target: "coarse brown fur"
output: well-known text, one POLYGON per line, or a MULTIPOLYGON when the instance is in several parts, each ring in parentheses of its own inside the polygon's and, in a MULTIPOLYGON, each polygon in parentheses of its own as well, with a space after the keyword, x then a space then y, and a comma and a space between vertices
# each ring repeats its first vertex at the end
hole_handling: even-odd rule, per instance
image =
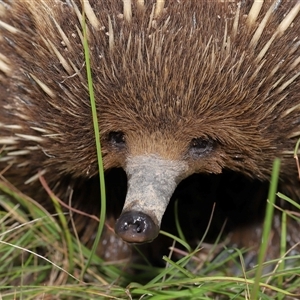
MULTIPOLYGON (((132 14, 123 13, 123 1, 88 0, 85 9, 92 8, 95 15, 87 13, 88 40, 105 169, 126 168, 127 158, 153 153, 166 160, 186 162, 188 166, 180 180, 196 173, 206 174, 239 174, 252 185, 269 180, 274 158, 281 157, 281 190, 296 199, 300 199, 300 189, 293 152, 296 143, 300 136, 300 38, 300 17, 299 11, 286 28, 282 22, 292 9, 296 10, 299 1, 283 1, 276 6, 273 1, 266 1, 257 17, 252 21, 247 18, 253 1, 232 2, 202 1, 166 1, 163 11, 155 12, 155 1, 146 1, 143 9, 133 0, 132 14), (190 153, 191 141, 198 138, 213 140, 213 148, 211 152, 196 159, 190 153), (111 132, 124 132, 125 142, 121 148, 110 140, 111 132), (271 5, 275 7, 260 35, 256 35, 271 5), (270 46, 263 51, 270 40, 270 46)), ((54 192, 66 202, 73 191, 73 204, 90 212, 99 213, 93 209, 98 202, 97 161, 82 42, 81 1, 43 0, 38 3, 30 0, 3 1, 0 7, 0 100, 2 110, 0 114, 0 170, 7 170, 1 174, 21 189, 44 203, 46 197, 37 178, 37 173, 41 172, 54 192)), ((108 197, 113 210, 120 212, 125 198, 126 185, 115 193, 114 186, 118 179, 124 185, 124 174, 117 170, 108 175, 108 186, 113 185, 108 197)), ((224 196, 210 196, 214 187, 219 186, 217 175, 212 175, 213 187, 209 192, 196 192, 202 202, 207 194, 214 199, 224 196)), ((259 200, 257 206, 260 214, 263 206, 259 200)), ((246 196, 248 205, 255 200, 246 196)), ((253 198, 258 193, 254 189, 253 198)), ((180 189, 174 192, 180 195, 180 189)))

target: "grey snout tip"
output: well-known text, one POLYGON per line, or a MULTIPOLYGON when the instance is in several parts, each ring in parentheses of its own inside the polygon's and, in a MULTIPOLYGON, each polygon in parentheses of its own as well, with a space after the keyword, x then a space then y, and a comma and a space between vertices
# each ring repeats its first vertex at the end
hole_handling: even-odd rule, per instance
POLYGON ((135 211, 129 211, 122 213, 120 217, 117 221, 115 227, 115 233, 125 241, 129 243, 143 243, 150 242, 158 236, 159 232, 159 226, 155 224, 151 217, 141 212, 135 211))

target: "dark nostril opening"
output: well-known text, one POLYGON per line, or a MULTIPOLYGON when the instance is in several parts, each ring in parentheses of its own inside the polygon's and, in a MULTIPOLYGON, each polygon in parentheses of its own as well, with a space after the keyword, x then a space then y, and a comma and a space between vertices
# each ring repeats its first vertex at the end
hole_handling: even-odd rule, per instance
POLYGON ((129 211, 123 213, 117 221, 115 227, 115 231, 117 235, 121 237, 125 241, 131 243, 142 243, 149 242, 156 238, 159 232, 159 228, 154 222, 151 217, 141 212, 133 211, 129 211))

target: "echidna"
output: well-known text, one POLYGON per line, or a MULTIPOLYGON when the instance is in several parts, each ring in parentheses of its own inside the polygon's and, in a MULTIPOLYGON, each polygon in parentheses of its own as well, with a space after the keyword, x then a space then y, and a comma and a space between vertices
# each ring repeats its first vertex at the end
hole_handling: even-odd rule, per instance
MULTIPOLYGON (((171 198, 179 201, 181 219, 189 224, 187 234, 199 234, 201 220, 208 220, 211 206, 207 209, 207 202, 216 202, 220 214, 225 211, 220 223, 231 216, 231 210, 243 209, 239 222, 250 212, 252 217, 263 214, 265 199, 265 184, 269 179, 274 158, 279 157, 281 161, 280 189, 295 199, 300 199, 300 189, 293 152, 300 133, 300 0, 244 1, 112 0, 42 0, 1 0, 0 5, 0 147, 1 151, 0 168, 2 175, 23 191, 43 202, 46 196, 38 180, 38 174, 42 174, 53 191, 67 203, 72 194, 72 203, 88 211, 98 213, 97 159, 83 49, 82 22, 83 10, 87 18, 88 40, 104 163, 108 182, 108 203, 116 218, 122 208, 127 186, 118 186, 127 180, 128 189, 123 210, 116 223, 115 231, 125 242, 136 243, 150 242, 157 237, 164 214, 171 198)), ((174 220, 174 212, 169 211, 162 222, 174 220)))

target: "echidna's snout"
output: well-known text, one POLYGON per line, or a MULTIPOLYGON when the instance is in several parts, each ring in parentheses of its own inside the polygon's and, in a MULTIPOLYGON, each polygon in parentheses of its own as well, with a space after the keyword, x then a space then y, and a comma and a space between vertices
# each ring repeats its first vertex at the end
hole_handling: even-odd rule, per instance
POLYGON ((163 159, 155 155, 152 156, 147 155, 128 158, 125 171, 126 171, 128 180, 128 190, 122 214, 116 222, 115 231, 124 241, 131 243, 142 243, 149 242, 156 238, 159 233, 162 218, 171 197, 177 185, 187 170, 187 163, 180 161, 175 161, 163 159))
POLYGON ((115 229, 116 233, 125 241, 131 243, 142 243, 149 242, 156 238, 159 232, 159 226, 152 220, 150 216, 147 215, 142 212, 133 211, 129 211, 123 213, 118 220, 116 224, 115 229))

